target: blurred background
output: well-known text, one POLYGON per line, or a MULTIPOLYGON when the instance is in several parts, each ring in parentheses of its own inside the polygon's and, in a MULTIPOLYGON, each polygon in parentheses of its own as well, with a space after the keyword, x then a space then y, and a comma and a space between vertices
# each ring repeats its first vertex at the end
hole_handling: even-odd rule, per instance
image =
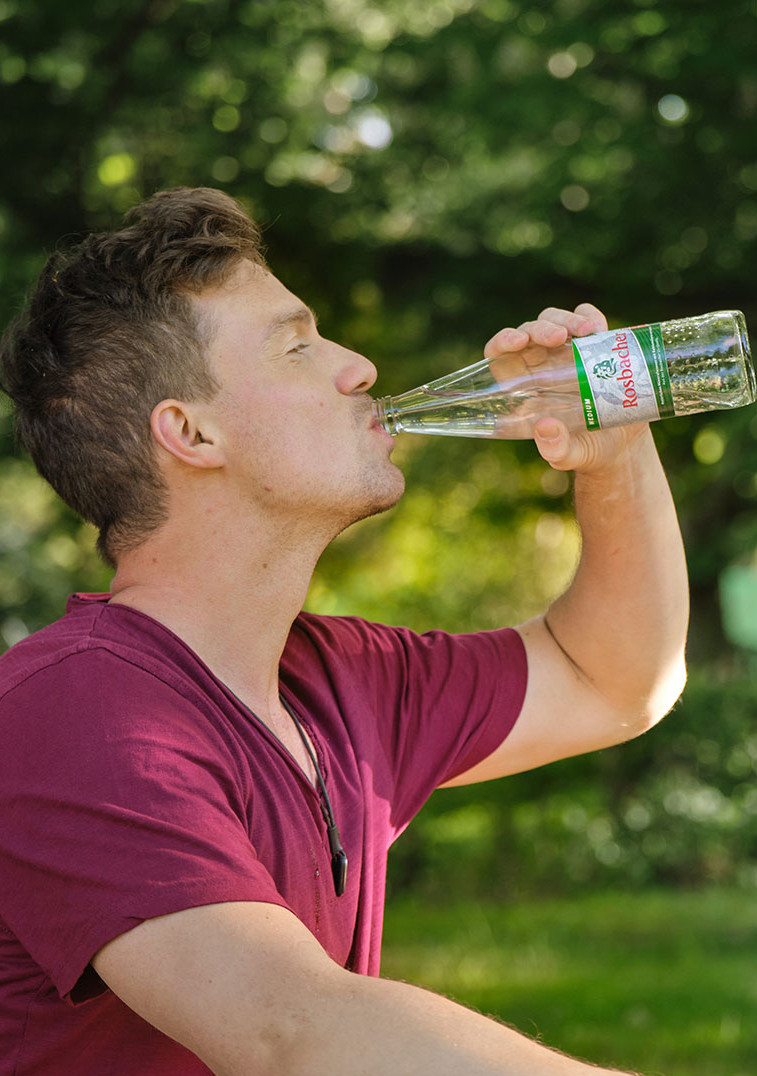
MULTIPOLYGON (((757 0, 554 0, 97 0, 0 0, 0 313, 3 324, 14 314, 48 253, 88 231, 113 227, 127 208, 162 186, 211 184, 239 198, 264 227, 272 270, 320 313, 323 332, 369 355, 380 368, 379 393, 398 392, 475 360, 495 330, 535 316, 544 306, 593 301, 618 326, 736 307, 757 336, 757 0)), ((654 432, 676 496, 688 552, 693 602, 689 687, 667 722, 639 742, 488 786, 437 794, 395 848, 387 936, 386 972, 428 983, 591 1059, 678 1076, 753 1076, 757 1062, 757 568, 757 410, 749 408, 658 423, 654 432)), ((344 534, 322 560, 307 604, 321 613, 351 613, 412 626, 465 630, 521 621, 540 610, 569 580, 578 552, 568 479, 547 469, 531 445, 406 436, 395 451, 409 481, 401 506, 344 534)), ((70 590, 108 588, 91 531, 55 498, 15 447, 6 400, 0 403, 0 647, 5 648, 61 613, 70 590)))

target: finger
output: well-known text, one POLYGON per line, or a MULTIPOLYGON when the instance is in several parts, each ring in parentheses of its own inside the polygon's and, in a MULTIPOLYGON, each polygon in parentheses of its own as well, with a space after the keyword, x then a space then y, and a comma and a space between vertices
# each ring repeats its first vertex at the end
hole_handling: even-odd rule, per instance
POLYGON ((649 431, 649 423, 637 423, 601 431, 570 433, 563 423, 551 417, 545 417, 536 421, 533 430, 533 438, 541 455, 555 470, 582 472, 594 471, 612 462, 636 440, 649 431))
POLYGON ((524 323, 518 328, 527 334, 532 342, 543 347, 556 347, 566 342, 569 332, 568 328, 558 321, 552 321, 541 317, 536 320, 524 323))
POLYGON ((591 321, 594 327, 592 332, 604 332, 608 330, 608 324, 607 319, 603 313, 597 307, 590 303, 581 303, 575 309, 575 313, 591 321))
POLYGON ((563 423, 551 418, 542 418, 535 423, 533 433, 534 441, 539 452, 543 459, 557 469, 563 469, 560 465, 566 455, 570 437, 567 429, 563 423))
POLYGON ((583 435, 579 434, 572 436, 564 424, 552 418, 544 418, 537 421, 534 427, 534 440, 541 457, 557 471, 579 470, 589 466, 596 454, 597 444, 596 434, 583 435))
POLYGON ((540 320, 564 326, 570 336, 583 336, 597 331, 597 318, 585 315, 578 310, 574 312, 552 307, 543 309, 539 316, 540 320))
POLYGON ((528 334, 521 329, 511 328, 504 328, 492 337, 486 344, 484 348, 484 358, 491 358, 498 355, 520 350, 528 344, 529 340, 528 334))

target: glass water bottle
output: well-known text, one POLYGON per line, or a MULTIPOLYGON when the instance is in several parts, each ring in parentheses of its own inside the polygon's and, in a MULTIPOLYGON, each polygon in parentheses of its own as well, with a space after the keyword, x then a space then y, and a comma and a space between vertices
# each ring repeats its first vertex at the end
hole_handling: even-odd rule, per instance
POLYGON ((374 405, 377 421, 390 433, 408 432, 444 435, 517 439, 533 437, 533 423, 546 416, 559 419, 571 430, 595 429, 705 411, 734 408, 755 402, 755 378, 744 316, 740 311, 719 311, 708 314, 574 338, 560 347, 548 348, 529 343, 523 350, 484 360, 395 397, 378 398, 374 405))

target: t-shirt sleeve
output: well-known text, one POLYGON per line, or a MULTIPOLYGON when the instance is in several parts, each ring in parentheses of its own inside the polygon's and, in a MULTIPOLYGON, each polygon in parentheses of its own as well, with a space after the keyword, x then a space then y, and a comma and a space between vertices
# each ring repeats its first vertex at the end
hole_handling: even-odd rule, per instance
POLYGON ((522 638, 513 628, 456 635, 436 630, 420 634, 404 628, 371 623, 357 618, 325 618, 307 628, 326 635, 334 664, 329 671, 330 683, 343 698, 343 710, 368 710, 391 773, 392 824, 397 834, 413 818, 436 788, 484 760, 502 744, 514 726, 522 708, 527 682, 527 660, 522 638))
POLYGON ((70 995, 94 953, 108 941, 146 919, 195 906, 231 900, 247 900, 286 905, 265 867, 258 861, 245 826, 245 774, 222 730, 205 720, 195 704, 159 678, 106 651, 94 650, 69 656, 55 666, 37 672, 7 694, 0 705, 0 730, 5 726, 0 771, 0 812, 5 830, 0 845, 0 905, 7 924, 64 997, 70 995))

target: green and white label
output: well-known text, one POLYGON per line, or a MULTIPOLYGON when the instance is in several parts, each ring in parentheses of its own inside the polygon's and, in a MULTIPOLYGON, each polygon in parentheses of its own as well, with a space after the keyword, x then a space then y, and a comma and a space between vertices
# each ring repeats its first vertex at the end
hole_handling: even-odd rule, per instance
POLYGON ((630 329, 620 329, 573 340, 573 349, 585 422, 588 430, 637 422, 646 422, 674 415, 670 384, 660 324, 654 324, 630 329))

